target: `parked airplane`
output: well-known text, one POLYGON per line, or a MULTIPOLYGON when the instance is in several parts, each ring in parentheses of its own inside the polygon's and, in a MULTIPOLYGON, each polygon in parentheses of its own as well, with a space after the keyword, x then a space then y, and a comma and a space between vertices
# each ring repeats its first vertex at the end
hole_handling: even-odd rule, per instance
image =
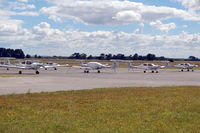
POLYGON ((169 62, 165 62, 166 67, 173 67, 180 68, 183 73, 184 69, 187 69, 187 71, 190 71, 190 68, 193 72, 195 70, 192 70, 196 67, 198 67, 198 65, 196 65, 188 63, 183 63, 175 65, 172 66, 172 64, 171 66, 169 62))
POLYGON ((146 73, 146 71, 150 70, 153 74, 155 70, 156 73, 158 73, 158 72, 157 68, 158 69, 165 67, 163 66, 157 65, 150 63, 145 63, 138 66, 133 66, 130 61, 128 62, 127 63, 128 70, 132 69, 132 70, 136 68, 137 69, 144 69, 144 73, 146 73))
MULTIPOLYGON (((100 69, 110 68, 115 70, 113 71, 116 71, 116 67, 117 68, 119 63, 117 62, 119 61, 114 61, 112 65, 112 66, 105 65, 98 62, 90 62, 86 64, 83 64, 82 60, 80 63, 81 64, 80 68, 78 65, 78 68, 83 69, 84 69, 84 73, 89 73, 90 70, 97 70, 98 73, 100 73, 100 69)), ((76 67, 77 69, 77 66, 73 66, 76 67)))
POLYGON ((58 67, 61 65, 53 62, 48 62, 44 64, 45 71, 46 70, 49 68, 54 68, 54 70, 57 70, 57 66, 58 67))
POLYGON ((5 58, 4 61, 4 63, 0 65, 0 67, 7 68, 8 71, 9 69, 10 68, 19 69, 19 74, 22 74, 22 70, 35 70, 35 73, 38 74, 39 74, 39 73, 38 69, 45 66, 42 65, 44 64, 38 63, 39 62, 29 60, 21 62, 18 62, 18 64, 14 65, 11 64, 9 60, 9 58, 5 58))
POLYGON ((49 63, 46 63, 43 65, 46 71, 48 68, 54 68, 52 69, 57 70, 58 67, 62 67, 69 66, 68 64, 64 65, 61 65, 57 63, 51 62, 47 62, 49 63))

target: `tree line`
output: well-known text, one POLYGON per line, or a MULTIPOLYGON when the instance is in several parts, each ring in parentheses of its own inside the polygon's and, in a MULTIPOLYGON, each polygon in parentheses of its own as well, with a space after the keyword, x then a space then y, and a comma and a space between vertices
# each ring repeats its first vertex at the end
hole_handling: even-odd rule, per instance
POLYGON ((25 55, 22 49, 13 49, 7 48, 9 49, 4 48, 0 48, 0 57, 5 57, 20 58, 25 58, 25 55))
MULTIPOLYGON (((110 54, 106 54, 102 53, 98 56, 93 56, 91 55, 87 56, 87 54, 83 53, 73 53, 72 55, 67 58, 72 59, 90 59, 107 60, 115 59, 124 60, 151 60, 149 61, 156 60, 168 60, 172 62, 175 60, 181 60, 179 59, 171 58, 167 58, 163 56, 159 56, 158 58, 155 54, 152 54, 150 53, 144 56, 143 55, 139 55, 136 53, 132 55, 126 56, 123 54, 118 54, 114 55, 110 54)), ((199 58, 193 56, 189 56, 189 58, 183 60, 194 61, 199 61, 200 59, 197 59, 199 58)))
MULTIPOLYGON (((154 54, 148 53, 150 54, 144 55, 146 56, 139 55, 136 53, 132 55, 127 56, 123 54, 108 54, 102 53, 98 56, 88 55, 84 53, 77 53, 79 52, 74 53, 71 55, 67 57, 68 56, 42 56, 35 54, 37 55, 33 55, 27 54, 25 55, 22 49, 13 49, 7 48, 9 49, 4 48, 0 48, 0 57, 5 57, 22 58, 53 58, 76 59, 90 59, 107 60, 117 59, 120 60, 151 60, 149 61, 156 60, 167 60, 171 61, 175 60, 179 60, 181 59, 177 59, 167 58, 163 56, 158 57, 154 54)), ((192 56, 190 56, 186 59, 183 60, 194 61, 200 61, 200 59, 196 57, 192 56)))

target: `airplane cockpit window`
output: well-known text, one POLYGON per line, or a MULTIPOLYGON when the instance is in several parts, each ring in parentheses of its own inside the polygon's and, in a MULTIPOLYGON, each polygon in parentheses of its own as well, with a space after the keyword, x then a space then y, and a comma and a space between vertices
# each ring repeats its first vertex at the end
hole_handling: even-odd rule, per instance
POLYGON ((31 61, 26 61, 27 66, 28 65, 32 64, 31 61))

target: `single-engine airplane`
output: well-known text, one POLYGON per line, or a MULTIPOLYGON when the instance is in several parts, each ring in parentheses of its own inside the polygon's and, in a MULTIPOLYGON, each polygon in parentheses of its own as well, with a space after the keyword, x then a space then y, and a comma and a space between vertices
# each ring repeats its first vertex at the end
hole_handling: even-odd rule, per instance
POLYGON ((69 64, 63 65, 61 65, 57 63, 52 62, 48 62, 44 64, 43 65, 43 66, 45 69, 46 70, 50 68, 54 68, 52 69, 57 70, 59 66, 60 67, 70 67, 69 64))
POLYGON ((157 69, 163 68, 165 66, 156 65, 152 63, 145 63, 137 66, 133 66, 130 61, 128 62, 127 63, 128 70, 133 69, 131 70, 136 69, 144 69, 144 73, 146 73, 149 69, 153 74, 155 70, 156 73, 158 73, 158 71, 157 69))
POLYGON ((53 68, 54 70, 58 70, 56 69, 61 66, 60 64, 52 62, 48 62, 43 65, 46 71, 48 68, 53 68))
POLYGON ((188 63, 182 63, 175 65, 172 66, 172 64, 171 66, 169 62, 165 62, 165 66, 168 67, 173 67, 180 68, 183 73, 184 69, 188 69, 186 70, 189 71, 191 70, 193 72, 195 67, 198 67, 198 65, 196 65, 188 63))
POLYGON ((89 73, 90 70, 97 70, 98 73, 100 73, 100 69, 104 69, 109 68, 114 69, 114 71, 116 71, 116 67, 117 68, 119 64, 118 61, 114 61, 112 65, 110 66, 103 64, 102 64, 98 62, 89 62, 86 64, 85 65, 82 61, 80 62, 81 66, 72 66, 74 67, 78 68, 77 67, 81 69, 84 69, 84 73, 89 73))
POLYGON ((8 71, 10 68, 19 69, 19 74, 22 74, 22 70, 35 70, 35 73, 38 74, 39 74, 38 68, 39 69, 41 69, 39 68, 44 67, 43 64, 36 62, 38 61, 33 61, 29 60, 21 62, 19 60, 18 63, 16 65, 12 65, 10 62, 9 58, 5 58, 3 63, 1 65, 0 63, 0 67, 7 68, 8 71))
POLYGON ((36 61, 28 60, 22 62, 18 62, 18 64, 16 64, 16 69, 21 69, 19 72, 19 74, 22 74, 22 70, 35 70, 35 73, 38 74, 39 74, 38 68, 39 70, 42 66, 43 67, 45 66, 43 64, 36 61))

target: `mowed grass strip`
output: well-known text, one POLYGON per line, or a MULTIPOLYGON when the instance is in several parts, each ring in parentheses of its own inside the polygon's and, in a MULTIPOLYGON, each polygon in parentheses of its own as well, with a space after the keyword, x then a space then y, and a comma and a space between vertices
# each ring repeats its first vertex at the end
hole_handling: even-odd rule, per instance
POLYGON ((106 133, 110 132, 119 133, 176 133, 200 133, 200 87, 187 87, 175 87, 139 88, 121 88, 99 89, 63 92, 43 93, 26 94, 16 95, 10 95, 0 96, 0 133, 61 133, 65 132, 70 133, 106 133))

